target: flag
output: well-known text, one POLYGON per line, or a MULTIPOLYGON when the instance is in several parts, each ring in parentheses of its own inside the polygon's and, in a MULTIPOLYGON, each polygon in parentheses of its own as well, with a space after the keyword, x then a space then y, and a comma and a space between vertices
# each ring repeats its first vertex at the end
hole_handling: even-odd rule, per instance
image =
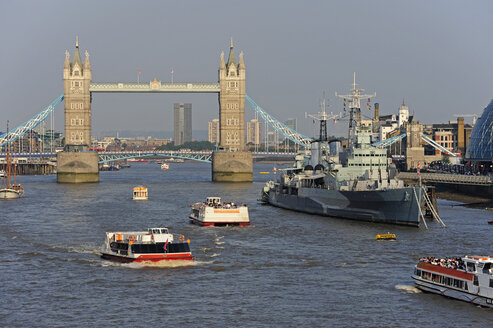
POLYGON ((141 72, 140 69, 138 69, 138 73, 140 76, 141 72))

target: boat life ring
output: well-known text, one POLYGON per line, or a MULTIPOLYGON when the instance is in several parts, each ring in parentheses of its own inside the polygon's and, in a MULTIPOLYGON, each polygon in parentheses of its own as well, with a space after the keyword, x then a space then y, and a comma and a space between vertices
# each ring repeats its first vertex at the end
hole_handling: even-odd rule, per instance
POLYGON ((130 241, 134 242, 136 239, 136 237, 134 236, 129 236, 129 241, 130 241))
POLYGON ((180 235, 179 239, 180 241, 184 241, 184 235, 180 235))
POLYGON ((151 238, 153 241, 154 239, 154 235, 152 233, 151 238))

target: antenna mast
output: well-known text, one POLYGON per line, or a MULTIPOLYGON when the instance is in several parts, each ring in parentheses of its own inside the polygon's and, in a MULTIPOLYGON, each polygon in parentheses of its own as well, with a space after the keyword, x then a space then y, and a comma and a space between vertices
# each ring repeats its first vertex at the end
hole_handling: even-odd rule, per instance
POLYGON ((337 97, 342 98, 349 103, 350 114, 349 127, 349 133, 348 137, 350 141, 354 133, 354 129, 361 121, 361 109, 360 100, 363 98, 367 98, 369 99, 376 96, 376 93, 372 94, 361 94, 365 89, 358 89, 356 82, 356 74, 354 71, 353 76, 353 87, 351 90, 351 94, 343 95, 338 95, 337 92, 335 94, 337 97))
POLYGON ((319 139, 314 141, 324 142, 328 141, 327 128, 327 120, 330 119, 335 119, 339 118, 342 114, 332 114, 334 113, 327 114, 326 109, 326 107, 328 107, 325 97, 323 98, 321 102, 321 112, 320 112, 316 115, 305 113, 305 118, 311 117, 312 118, 316 120, 320 121, 320 130, 319 139))

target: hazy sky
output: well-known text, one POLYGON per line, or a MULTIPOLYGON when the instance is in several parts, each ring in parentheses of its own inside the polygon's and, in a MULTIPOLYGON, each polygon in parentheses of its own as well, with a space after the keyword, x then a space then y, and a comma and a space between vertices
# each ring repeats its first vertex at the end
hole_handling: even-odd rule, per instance
MULTIPOLYGON (((18 1, 0 0, 0 93, 1 97, 0 130, 5 130, 7 118, 13 127, 31 118, 63 92, 62 71, 66 49, 73 55, 77 34, 82 56, 86 49, 90 54, 94 82, 115 82, 136 81, 138 68, 142 72, 141 81, 158 80, 169 81, 172 67, 175 82, 216 82, 220 52, 229 52, 230 36, 234 39, 235 53, 244 52, 247 78, 247 93, 262 107, 280 120, 297 116, 301 132, 313 137, 312 120, 303 118, 305 112, 314 113, 319 111, 319 104, 324 92, 329 99, 331 111, 340 112, 343 103, 334 97, 334 92, 347 93, 352 84, 353 72, 357 72, 357 83, 369 93, 376 92, 381 114, 395 113, 403 99, 420 122, 437 123, 455 119, 453 114, 480 113, 493 96, 493 1, 419 1, 379 0, 303 1, 203 1, 18 1)), ((92 95, 93 135, 99 135, 104 131, 129 130, 150 131, 163 130, 172 131, 173 102, 189 102, 193 104, 193 130, 207 130, 207 121, 218 116, 218 100, 215 94, 192 95, 186 94, 99 94, 92 95)), ((63 106, 59 105, 55 116, 56 128, 63 131, 63 106)), ((345 130, 345 123, 340 122, 335 125, 329 123, 329 134, 339 134, 345 130)), ((253 118, 253 111, 246 105, 246 120, 253 118)))

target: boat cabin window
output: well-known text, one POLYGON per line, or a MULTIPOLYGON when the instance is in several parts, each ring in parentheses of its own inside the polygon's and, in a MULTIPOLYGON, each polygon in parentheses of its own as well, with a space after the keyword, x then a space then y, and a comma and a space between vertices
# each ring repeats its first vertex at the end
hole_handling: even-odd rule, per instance
POLYGON ((466 265, 467 265, 466 269, 467 267, 467 272, 475 272, 476 270, 476 268, 475 263, 467 262, 466 265))
POLYGON ((491 267, 491 263, 485 263, 483 267, 483 273, 489 274, 490 272, 491 267))
POLYGON ((161 229, 161 233, 163 234, 167 234, 168 232, 168 230, 166 229, 161 229))
POLYGON ((493 279, 490 279, 489 282, 489 287, 492 288, 493 288, 493 279))
POLYGON ((473 278, 473 284, 474 286, 478 286, 479 285, 478 278, 479 277, 475 276, 473 278))

